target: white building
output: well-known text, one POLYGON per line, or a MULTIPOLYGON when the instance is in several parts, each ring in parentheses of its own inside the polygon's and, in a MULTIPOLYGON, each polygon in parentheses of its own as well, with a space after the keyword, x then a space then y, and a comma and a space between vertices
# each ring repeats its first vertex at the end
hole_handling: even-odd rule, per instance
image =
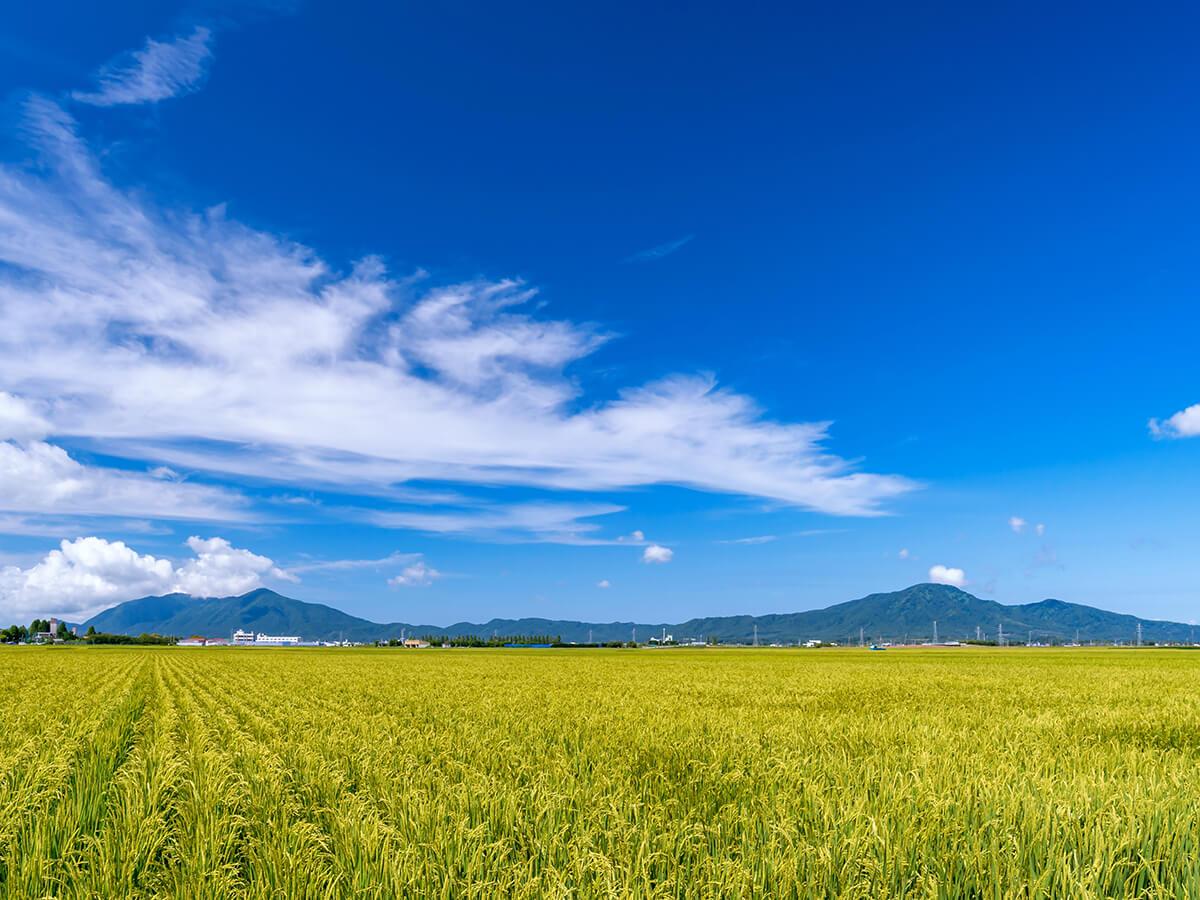
POLYGON ((263 633, 259 633, 254 636, 254 644, 257 646, 275 646, 298 645, 302 639, 298 636, 284 636, 268 635, 263 633))
POLYGON ((239 629, 233 633, 232 641, 233 645, 252 646, 295 646, 301 644, 301 636, 270 635, 239 629))

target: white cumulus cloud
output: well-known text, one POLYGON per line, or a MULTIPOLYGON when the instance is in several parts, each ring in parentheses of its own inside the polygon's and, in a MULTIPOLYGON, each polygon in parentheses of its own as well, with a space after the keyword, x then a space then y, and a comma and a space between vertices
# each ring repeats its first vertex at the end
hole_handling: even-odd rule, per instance
POLYGON ((217 537, 205 539, 194 536, 188 538, 187 545, 195 553, 195 557, 176 570, 174 590, 199 597, 229 596, 245 593, 261 585, 263 576, 270 576, 280 580, 296 581, 296 577, 276 567, 271 559, 255 554, 248 550, 233 547, 228 540, 217 537))
POLYGON ((656 544, 651 544, 644 549, 642 556, 642 562, 650 564, 662 564, 670 562, 673 558, 673 550, 656 544))
POLYGON ((950 567, 938 564, 931 567, 928 574, 930 581, 935 583, 955 586, 961 588, 967 583, 966 574, 964 570, 960 568, 950 567))
POLYGON ((113 61, 100 70, 96 77, 96 89, 92 91, 75 91, 72 96, 78 101, 99 106, 152 103, 191 92, 202 83, 211 55, 212 31, 200 25, 187 35, 164 41, 148 39, 144 47, 113 61))
POLYGON ((429 566, 423 561, 418 561, 405 567, 400 574, 388 579, 388 584, 395 587, 426 587, 431 585, 433 581, 441 577, 441 573, 436 569, 429 566))
POLYGON ((1025 528, 1027 524, 1026 520, 1017 516, 1012 516, 1008 521, 1009 526, 1014 533, 1021 533, 1025 528))
POLYGON ((0 615, 19 621, 35 616, 58 615, 86 618, 102 608, 140 596, 180 592, 201 596, 220 596, 243 593, 262 585, 263 576, 287 580, 295 580, 269 559, 235 547, 222 538, 189 538, 187 544, 196 556, 177 566, 168 559, 139 553, 125 543, 92 536, 63 541, 40 561, 27 568, 11 565, 0 568, 0 615))
POLYGON ((1148 425, 1151 435, 1157 438, 1184 438, 1200 436, 1200 404, 1195 404, 1175 413, 1166 419, 1161 421, 1155 418, 1150 419, 1148 425))
POLYGON ((78 613, 145 594, 158 593, 171 584, 174 572, 170 561, 138 553, 121 541, 110 542, 98 537, 86 537, 71 541, 63 541, 58 549, 50 551, 39 563, 27 569, 9 566, 0 571, 0 603, 6 612, 24 617, 41 613, 78 613))

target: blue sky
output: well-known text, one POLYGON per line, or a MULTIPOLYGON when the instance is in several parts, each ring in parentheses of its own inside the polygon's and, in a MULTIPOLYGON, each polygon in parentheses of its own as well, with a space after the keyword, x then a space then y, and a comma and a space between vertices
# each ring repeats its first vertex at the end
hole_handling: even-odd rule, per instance
POLYGON ((4 120, 0 180, 0 618, 54 612, 75 616, 147 592, 232 593, 261 584, 373 618, 440 623, 521 614, 606 620, 806 609, 938 577, 1007 603, 1057 597, 1184 622, 1196 616, 1200 414, 1196 356, 1197 230, 1195 21, 1176 10, 1023 7, 823 8, 788 5, 422 5, 145 4, 13 11, 0 44, 4 120))

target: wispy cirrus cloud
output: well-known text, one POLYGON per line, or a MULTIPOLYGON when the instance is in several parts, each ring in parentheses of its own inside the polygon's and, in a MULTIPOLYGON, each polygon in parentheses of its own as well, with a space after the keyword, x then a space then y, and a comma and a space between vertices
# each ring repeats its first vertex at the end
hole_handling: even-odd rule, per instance
POLYGON ((162 41, 149 38, 142 49, 121 56, 104 66, 96 75, 94 91, 74 91, 71 96, 79 102, 100 106, 153 103, 192 92, 203 82, 212 53, 212 33, 207 27, 197 26, 190 33, 162 41))
POLYGON ((591 520, 597 517, 623 512, 625 507, 610 504, 558 502, 530 502, 433 511, 384 511, 371 514, 370 521, 380 527, 413 529, 430 533, 480 539, 596 546, 619 543, 620 539, 605 539, 598 535, 601 526, 591 520))
POLYGON ((741 545, 759 545, 773 542, 778 540, 778 535, 769 534, 730 539, 720 540, 716 542, 722 544, 741 545))
MULTIPOLYGON (((405 483, 428 481, 596 493, 659 484, 758 497, 837 515, 879 515, 888 501, 918 487, 903 477, 865 472, 827 450, 830 422, 786 423, 770 420, 751 399, 701 375, 675 374, 601 398, 583 398, 578 377, 567 374, 612 337, 595 324, 548 318, 529 309, 536 290, 511 279, 429 286, 423 277, 394 279, 379 259, 365 258, 347 272, 336 271, 310 249, 228 219, 220 208, 199 213, 156 206, 109 183, 64 108, 37 96, 27 104, 25 133, 31 136, 38 165, 0 165, 0 389, 6 392, 11 435, 3 447, 11 491, 0 491, 0 510, 49 512, 67 494, 77 514, 235 518, 246 506, 237 491, 144 473, 159 464, 209 472, 223 478, 265 480, 419 503, 405 483), (64 437, 85 441, 100 452, 140 462, 140 474, 75 463, 54 441, 64 437)), ((362 512, 382 525, 451 534, 519 533, 562 542, 601 543, 587 519, 620 508, 602 502, 578 509, 525 506, 512 511, 362 512)))
POLYGON ((17 442, 0 440, 0 511, 81 516, 125 516, 235 522, 252 518, 244 497, 232 490, 214 486, 160 480, 148 474, 86 465, 75 460, 61 447, 42 441, 17 442))
POLYGON ((689 243, 694 239, 694 235, 689 234, 682 237, 633 254, 624 259, 623 263, 644 263, 656 261, 676 252, 689 243))
POLYGON ((306 561, 288 566, 287 570, 294 574, 305 574, 313 572, 324 572, 329 571, 340 572, 365 569, 376 569, 399 565, 407 564, 421 558, 421 553, 408 553, 396 551, 384 557, 371 559, 343 559, 306 561))

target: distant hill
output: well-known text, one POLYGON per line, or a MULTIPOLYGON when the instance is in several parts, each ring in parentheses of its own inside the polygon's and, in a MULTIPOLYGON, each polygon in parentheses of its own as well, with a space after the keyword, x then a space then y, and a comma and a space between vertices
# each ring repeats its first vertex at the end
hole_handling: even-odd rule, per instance
POLYGON ((84 623, 83 628, 94 627, 97 631, 136 635, 144 632, 183 636, 195 634, 211 637, 228 637, 239 628, 276 634, 292 634, 315 640, 343 639, 365 641, 391 636, 389 627, 353 616, 325 605, 305 602, 286 597, 267 589, 259 589, 241 596, 221 598, 195 598, 182 594, 146 597, 126 602, 101 612, 84 623))
POLYGON ((980 598, 948 585, 920 584, 895 592, 874 594, 818 610, 772 615, 699 618, 680 623, 588 622, 536 618, 496 619, 481 623, 461 622, 446 626, 399 623, 375 623, 322 604, 302 602, 263 588, 238 597, 199 599, 180 594, 134 599, 101 612, 81 625, 112 633, 227 636, 239 628, 276 634, 296 634, 305 639, 371 641, 409 635, 555 634, 573 642, 628 640, 635 631, 642 641, 665 630, 677 639, 712 637, 724 642, 750 642, 756 627, 760 643, 810 640, 857 642, 860 629, 867 640, 916 641, 932 639, 935 620, 940 640, 974 638, 977 628, 991 640, 1000 625, 1012 640, 1064 640, 1133 642, 1140 621, 1145 642, 1190 641, 1194 629, 1186 624, 1143 619, 1052 599, 1021 605, 1008 605, 980 598))

